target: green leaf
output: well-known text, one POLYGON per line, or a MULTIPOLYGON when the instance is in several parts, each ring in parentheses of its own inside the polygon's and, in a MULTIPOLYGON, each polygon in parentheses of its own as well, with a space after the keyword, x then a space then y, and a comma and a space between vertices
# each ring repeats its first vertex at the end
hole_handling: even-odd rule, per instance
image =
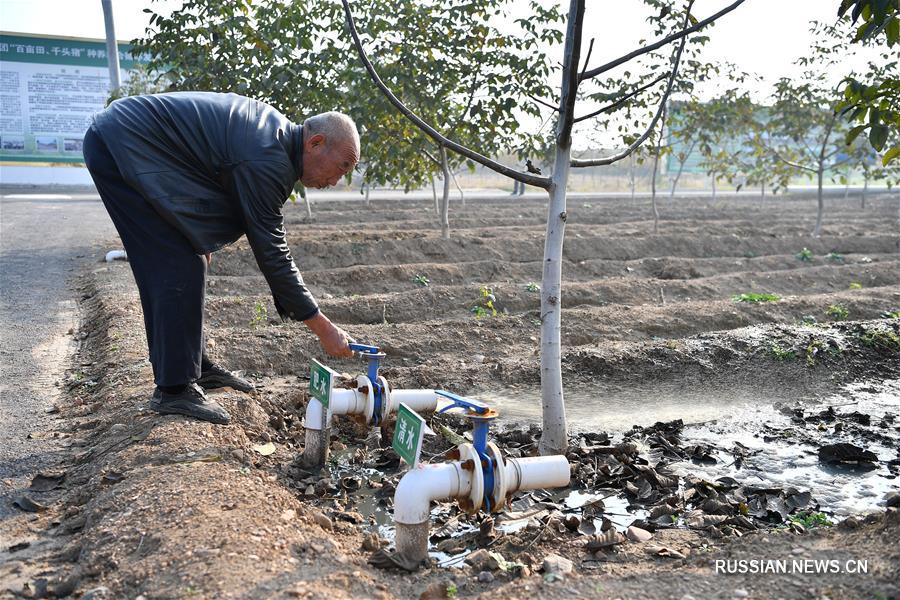
POLYGON ((895 146, 885 153, 883 157, 882 162, 883 166, 887 166, 889 162, 899 157, 900 157, 900 146, 895 146))
POLYGON ((869 125, 861 125, 852 128, 846 135, 846 144, 848 145, 852 144, 862 131, 869 127, 869 125))
POLYGON ((873 125, 869 133, 869 141, 876 150, 881 151, 886 143, 888 137, 889 131, 888 127, 878 124, 880 125, 873 125))

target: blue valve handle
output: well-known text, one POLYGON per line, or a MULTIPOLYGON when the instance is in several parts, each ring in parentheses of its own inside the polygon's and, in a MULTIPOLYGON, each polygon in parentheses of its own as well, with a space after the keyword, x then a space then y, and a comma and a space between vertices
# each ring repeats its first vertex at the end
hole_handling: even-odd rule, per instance
POLYGON ((367 345, 355 343, 350 343, 349 347, 352 351, 357 352, 364 354, 376 354, 380 352, 380 348, 376 346, 367 345))
POLYGON ((379 347, 370 345, 360 344, 354 342, 349 344, 349 348, 353 351, 359 353, 368 359, 368 367, 367 376, 371 382, 373 387, 374 403, 374 412, 371 425, 378 425, 381 420, 381 414, 383 403, 383 391, 382 387, 378 382, 378 373, 381 360, 385 355, 381 352, 379 347))
POLYGON ((435 389, 435 393, 451 400, 452 404, 438 411, 443 413, 456 408, 462 408, 468 411, 467 417, 472 421, 473 427, 472 433, 473 445, 481 460, 484 479, 484 506, 489 514, 492 508, 490 499, 493 491, 494 483, 494 462, 487 452, 487 445, 490 427, 490 421, 496 418, 496 413, 490 414, 489 406, 479 401, 459 396, 452 393, 435 389))
POLYGON ((453 403, 439 411, 441 413, 448 411, 454 408, 463 408, 479 414, 485 414, 490 410, 487 405, 479 401, 459 396, 450 392, 439 390, 435 390, 435 393, 453 401, 453 403))

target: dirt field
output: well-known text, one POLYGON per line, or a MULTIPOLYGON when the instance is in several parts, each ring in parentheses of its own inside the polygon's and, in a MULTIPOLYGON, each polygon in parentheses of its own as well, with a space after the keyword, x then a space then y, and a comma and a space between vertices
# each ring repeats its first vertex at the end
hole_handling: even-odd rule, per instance
MULTIPOLYGON (((72 454, 30 497, 43 505, 3 550, 0 593, 100 598, 425 597, 730 597, 891 598, 900 596, 900 521, 883 494, 897 488, 900 352, 900 198, 870 198, 864 212, 856 200, 829 199, 823 237, 811 239, 814 199, 662 200, 660 235, 650 235, 649 202, 608 199, 570 202, 564 264, 563 369, 573 413, 573 491, 523 496, 512 508, 524 526, 463 516, 448 503, 434 513, 442 529, 432 538, 436 561, 413 574, 374 568, 367 558, 390 538, 390 497, 402 470, 389 446, 389 426, 379 448, 354 423, 341 423, 333 440, 334 462, 322 473, 303 472, 294 462, 302 446, 309 358, 324 356, 301 324, 282 324, 245 241, 215 254, 209 278, 207 336, 213 358, 259 383, 259 393, 218 392, 234 421, 227 428, 149 413, 146 406, 152 387, 136 291, 125 263, 95 264, 81 278, 81 346, 67 380, 58 433, 72 454), (740 465, 756 452, 727 443, 717 425, 689 426, 703 410, 739 392, 770 408, 753 437, 797 450, 756 466, 757 472, 807 469, 777 484, 740 465), (642 390, 649 399, 663 386, 674 396, 691 392, 682 424, 643 422, 631 431, 604 421, 605 398, 642 390), (781 576, 716 574, 714 561, 737 558, 866 560, 868 574, 796 572, 781 576), (877 455, 863 469, 830 474, 816 466, 815 448, 838 441, 868 447, 877 455), (654 534, 650 541, 601 542, 633 522, 654 534), (539 572, 550 552, 573 561, 573 573, 539 572), (854 384, 861 390, 851 406, 819 413, 854 384), (500 554, 473 566, 463 563, 465 553, 480 547, 500 554), (863 477, 870 498, 855 504, 842 497, 863 477), (778 294, 774 302, 736 302, 732 296, 747 293, 778 294), (823 497, 816 479, 851 482, 823 497), (253 447, 272 441, 276 453, 262 457, 253 447), (817 514, 842 523, 836 527, 817 526, 817 514), (710 475, 708 457, 730 469, 710 475)), ((451 206, 452 239, 442 241, 430 203, 399 200, 374 203, 329 202, 316 205, 311 223, 300 206, 287 206, 287 228, 295 259, 324 311, 361 342, 379 344, 389 355, 382 373, 394 387, 437 387, 475 396, 488 390, 513 410, 501 440, 512 453, 529 454, 537 433, 524 422, 537 416, 539 299, 545 208, 539 201, 501 199, 451 206), (501 314, 475 316, 488 287, 501 314)), ((337 370, 355 375, 365 370, 361 361, 324 361, 337 370)), ((450 445, 438 439, 428 451, 436 454, 450 445)), ((462 433, 463 425, 446 418, 440 422, 462 433)))

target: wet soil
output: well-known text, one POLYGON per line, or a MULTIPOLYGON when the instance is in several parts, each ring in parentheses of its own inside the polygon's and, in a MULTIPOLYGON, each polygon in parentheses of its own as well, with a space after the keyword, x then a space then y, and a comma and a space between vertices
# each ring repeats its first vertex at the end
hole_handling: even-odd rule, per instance
MULTIPOLYGON (((58 433, 71 456, 28 494, 46 508, 34 514, 26 547, 0 549, 2 588, 27 596, 80 594, 104 586, 114 598, 229 597, 510 597, 894 597, 900 570, 895 541, 900 524, 883 493, 897 488, 897 427, 900 338, 900 201, 888 196, 870 200, 864 212, 853 203, 830 199, 828 223, 821 239, 807 237, 814 216, 810 199, 679 200, 665 206, 660 235, 649 235, 648 203, 606 199, 570 206, 564 268, 563 365, 572 418, 573 485, 568 490, 519 496, 505 518, 468 517, 449 503, 436 505, 432 563, 413 574, 374 568, 367 560, 390 539, 391 492, 402 472, 385 427, 380 440, 349 420, 337 424, 332 443, 333 460, 323 473, 305 472, 294 462, 302 447, 309 359, 324 357, 303 325, 280 323, 249 250, 243 241, 214 255, 208 290, 208 340, 213 358, 260 384, 250 396, 229 390, 214 393, 234 417, 227 428, 150 413, 145 406, 152 390, 139 304, 127 264, 95 265, 81 279, 81 345, 59 406, 67 425, 58 433), (737 557, 869 560, 868 575, 797 572, 782 576, 716 574, 715 560, 737 557), (875 456, 859 465, 823 468, 817 449, 837 442, 853 444, 875 456), (544 557, 554 552, 575 563, 571 574, 539 573, 544 557), (498 553, 504 561, 467 566, 464 559, 479 548, 498 553), (647 543, 617 539, 633 523, 653 534, 647 543), (741 293, 777 293, 778 301, 745 304, 732 298, 741 293), (276 452, 262 455, 259 446, 270 441, 276 452)), ((319 203, 312 223, 300 207, 287 206, 287 225, 292 253, 325 312, 362 342, 380 344, 389 354, 383 373, 393 387, 437 387, 490 399, 508 415, 500 441, 512 455, 533 452, 538 418, 538 293, 545 206, 530 200, 453 206, 451 240, 441 240, 429 202, 319 203), (485 287, 496 297, 497 315, 475 316, 485 287)), ((340 372, 362 373, 361 361, 324 361, 340 372)), ((439 437, 425 450, 435 461, 451 443, 439 437)), ((431 423, 463 434, 465 426, 444 416, 431 423)))

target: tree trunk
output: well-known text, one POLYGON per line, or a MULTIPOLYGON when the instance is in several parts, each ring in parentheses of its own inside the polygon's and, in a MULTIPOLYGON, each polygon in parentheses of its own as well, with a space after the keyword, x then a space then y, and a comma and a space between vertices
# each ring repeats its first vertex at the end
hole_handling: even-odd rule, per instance
POLYGON ((661 150, 667 111, 667 107, 664 106, 661 114, 660 125, 660 135, 654 156, 651 178, 651 202, 654 221, 653 233, 657 235, 658 231, 659 216, 656 193, 656 184, 659 160, 661 154, 661 150))
POLYGON ((300 194, 303 201, 305 205, 306 210, 308 219, 312 220, 312 212, 311 203, 307 194, 306 188, 302 186, 300 194))
POLYGON ((868 183, 869 178, 868 177, 868 171, 864 175, 864 187, 862 191, 861 198, 861 209, 865 211, 866 205, 866 199, 868 183))
POLYGON ((435 212, 436 216, 440 217, 440 209, 439 202, 436 190, 436 186, 433 174, 431 177, 431 182, 434 202, 435 212))
POLYGON ((715 201, 716 199, 717 194, 716 179, 716 172, 712 172, 712 200, 715 201))
POLYGON ((685 154, 685 159, 679 162, 679 167, 675 177, 672 183, 669 197, 670 201, 674 199, 674 193, 675 193, 677 184, 683 171, 684 166, 686 162, 693 150, 696 145, 697 141, 694 141, 688 150, 685 154))
POLYGON ((654 157, 651 180, 651 200, 653 219, 653 233, 656 234, 658 233, 659 214, 656 195, 656 180, 659 155, 658 154, 654 157))
POLYGON ((459 193, 460 197, 461 206, 465 207, 465 197, 464 193, 459 184, 456 178, 454 172, 453 174, 451 170, 450 174, 454 184, 457 189, 459 193))
POLYGON ((574 118, 574 108, 578 86, 578 72, 585 5, 584 0, 571 0, 563 50, 564 61, 556 135, 556 150, 551 184, 548 190, 550 198, 544 249, 541 297, 541 350, 540 354, 543 428, 538 451, 543 455, 564 454, 568 448, 567 425, 561 370, 561 282, 562 254, 566 221, 567 186, 571 163, 571 134, 574 118))
POLYGON ((636 180, 636 176, 635 171, 636 171, 634 153, 630 157, 630 166, 629 170, 630 178, 630 182, 631 200, 634 201, 635 197, 636 180))
POLYGON ((765 200, 766 188, 766 183, 764 179, 761 184, 761 198, 765 200))
POLYGON ((370 191, 371 187, 369 183, 365 184, 365 205, 368 206, 370 205, 370 191))
POLYGON ((563 454, 568 446, 566 416, 561 373, 561 281, 562 253, 566 220, 566 190, 570 166, 570 145, 557 147, 552 186, 549 191, 550 198, 545 241, 541 296, 541 350, 540 354, 541 372, 543 429, 539 450, 542 455, 563 454))
POLYGON ((448 162, 446 149, 442 146, 440 148, 440 156, 443 178, 443 189, 441 201, 441 233, 442 239, 450 239, 449 210, 450 178, 450 172, 448 162))
POLYGON ((824 204, 823 199, 823 184, 824 166, 820 165, 817 174, 817 215, 815 227, 813 233, 813 237, 820 237, 823 215, 824 204))

